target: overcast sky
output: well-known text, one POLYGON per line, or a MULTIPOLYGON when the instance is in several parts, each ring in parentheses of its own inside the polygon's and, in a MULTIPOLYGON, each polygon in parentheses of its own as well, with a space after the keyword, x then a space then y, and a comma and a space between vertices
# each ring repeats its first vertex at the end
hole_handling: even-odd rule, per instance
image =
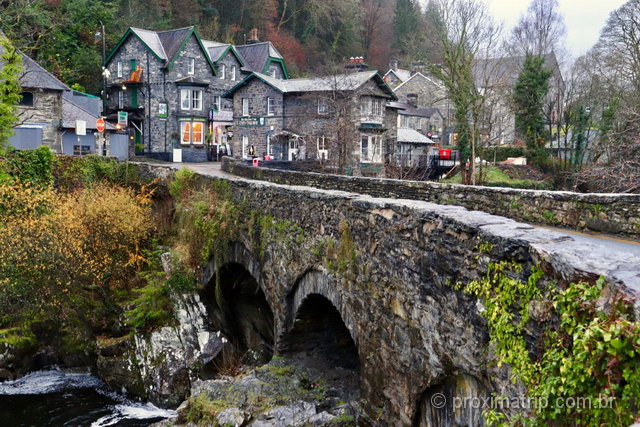
MULTIPOLYGON (((586 52, 596 42, 610 12, 624 4, 628 0, 559 0, 561 13, 564 17, 567 28, 567 47, 571 54, 576 57, 586 52)), ((500 20, 505 22, 507 29, 510 30, 517 21, 521 14, 525 12, 531 0, 484 0, 489 4, 492 14, 500 20)))

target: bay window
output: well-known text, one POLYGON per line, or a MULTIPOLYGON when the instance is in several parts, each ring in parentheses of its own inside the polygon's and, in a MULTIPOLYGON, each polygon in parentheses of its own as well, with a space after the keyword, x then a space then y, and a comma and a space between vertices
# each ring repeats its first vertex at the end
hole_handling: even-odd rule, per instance
POLYGON ((204 122, 200 121, 180 121, 181 133, 181 145, 202 145, 204 141, 204 122))

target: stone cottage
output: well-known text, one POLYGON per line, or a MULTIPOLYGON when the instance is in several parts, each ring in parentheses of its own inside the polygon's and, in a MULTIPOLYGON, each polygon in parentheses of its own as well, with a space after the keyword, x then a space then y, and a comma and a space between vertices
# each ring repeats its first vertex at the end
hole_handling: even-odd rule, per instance
POLYGON ((266 157, 285 160, 314 159, 322 160, 341 167, 362 164, 384 164, 387 148, 387 140, 395 137, 395 120, 387 120, 386 102, 396 100, 395 95, 376 70, 311 78, 281 80, 268 75, 253 72, 224 95, 233 100, 235 130, 233 139, 234 155, 241 158, 266 157))

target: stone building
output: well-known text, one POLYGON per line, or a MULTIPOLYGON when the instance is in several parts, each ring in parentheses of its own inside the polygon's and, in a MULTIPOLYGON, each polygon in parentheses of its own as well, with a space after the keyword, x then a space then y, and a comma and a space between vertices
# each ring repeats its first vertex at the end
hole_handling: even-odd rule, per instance
POLYGON ((42 145, 46 145, 55 152, 61 152, 61 141, 62 135, 60 131, 63 117, 63 94, 71 89, 26 55, 22 53, 23 69, 20 79, 20 84, 23 90, 17 111, 18 121, 17 125, 14 129, 15 134, 10 139, 11 145, 17 149, 35 149, 42 145))
POLYGON ((387 107, 386 102, 397 100, 393 92, 376 70, 314 78, 280 80, 264 74, 254 72, 224 95, 233 99, 235 123, 233 144, 235 157, 247 158, 255 156, 286 160, 309 159, 325 160, 341 167, 362 164, 381 164, 385 161, 388 141, 395 138, 395 120, 388 120, 387 107))
POLYGON ((204 161, 217 158, 221 147, 225 147, 233 120, 231 102, 222 97, 223 93, 242 79, 246 73, 259 69, 271 72, 278 78, 288 78, 283 58, 270 42, 259 42, 255 31, 249 45, 237 46, 201 39, 193 26, 157 32, 134 28, 130 28, 107 58, 105 66, 108 71, 108 101, 109 119, 115 121, 119 112, 127 112, 129 131, 137 153, 170 161, 174 149, 181 149, 182 161, 204 161))

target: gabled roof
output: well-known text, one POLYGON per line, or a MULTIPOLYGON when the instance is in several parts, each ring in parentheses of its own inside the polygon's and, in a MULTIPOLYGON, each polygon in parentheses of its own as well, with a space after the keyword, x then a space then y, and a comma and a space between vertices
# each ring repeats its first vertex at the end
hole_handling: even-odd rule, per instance
POLYGON ((237 51, 233 45, 225 43, 221 43, 213 41, 205 40, 201 40, 208 54, 211 61, 217 65, 218 62, 224 58, 229 51, 234 55, 242 67, 244 67, 245 63, 242 57, 237 51))
POLYGON ((323 77, 281 80, 261 73, 252 73, 224 94, 225 97, 229 97, 236 91, 247 84, 252 80, 257 78, 282 93, 320 92, 335 91, 352 91, 356 90, 370 80, 374 80, 383 93, 391 99, 397 99, 391 88, 387 85, 377 71, 349 73, 323 77))
POLYGON ((22 54, 23 66, 23 70, 20 79, 20 83, 21 87, 29 89, 42 89, 60 91, 66 91, 71 89, 59 80, 52 74, 45 69, 32 59, 25 54, 22 54))
POLYGON ((442 84, 442 83, 435 79, 425 75, 419 72, 417 72, 411 76, 406 80, 395 88, 394 87, 394 92, 398 90, 402 87, 415 79, 422 78, 443 89, 446 87, 442 84))
MULTIPOLYGON (((98 116, 89 111, 77 104, 67 97, 63 97, 62 112, 62 127, 68 129, 75 129, 77 120, 82 120, 86 122, 87 129, 96 130, 96 123, 98 116)), ((106 127, 107 130, 115 130, 115 127, 107 122, 106 127)))
POLYGON ((411 71, 409 70, 402 69, 398 68, 397 70, 389 69, 385 75, 384 74, 385 79, 389 74, 393 73, 401 82, 404 82, 408 80, 411 76, 411 71))
POLYGON ((400 142, 416 144, 431 144, 435 145, 434 141, 424 135, 420 133, 416 130, 411 128, 404 128, 402 127, 397 129, 397 142, 400 142))
POLYGON ((101 110, 102 104, 102 100, 98 97, 81 92, 73 90, 69 91, 65 91, 63 94, 63 98, 68 100, 94 115, 99 117, 101 110))
POLYGON ((420 117, 431 118, 434 114, 438 114, 442 117, 444 117, 438 108, 431 107, 427 108, 423 108, 417 107, 407 102, 392 102, 391 107, 399 108, 399 114, 404 115, 415 116, 420 117))
POLYGON ((211 60, 208 52, 197 33, 194 26, 187 27, 163 31, 153 31, 130 27, 106 59, 105 64, 109 63, 115 54, 131 35, 138 38, 157 59, 163 62, 163 68, 171 68, 188 42, 189 38, 193 35, 203 52, 214 74, 216 74, 215 66, 211 60))
POLYGON ((267 41, 268 42, 262 42, 235 46, 235 48, 244 60, 245 65, 248 70, 259 73, 267 73, 270 64, 274 62, 281 64, 285 78, 288 78, 288 73, 282 56, 272 43, 267 41))

